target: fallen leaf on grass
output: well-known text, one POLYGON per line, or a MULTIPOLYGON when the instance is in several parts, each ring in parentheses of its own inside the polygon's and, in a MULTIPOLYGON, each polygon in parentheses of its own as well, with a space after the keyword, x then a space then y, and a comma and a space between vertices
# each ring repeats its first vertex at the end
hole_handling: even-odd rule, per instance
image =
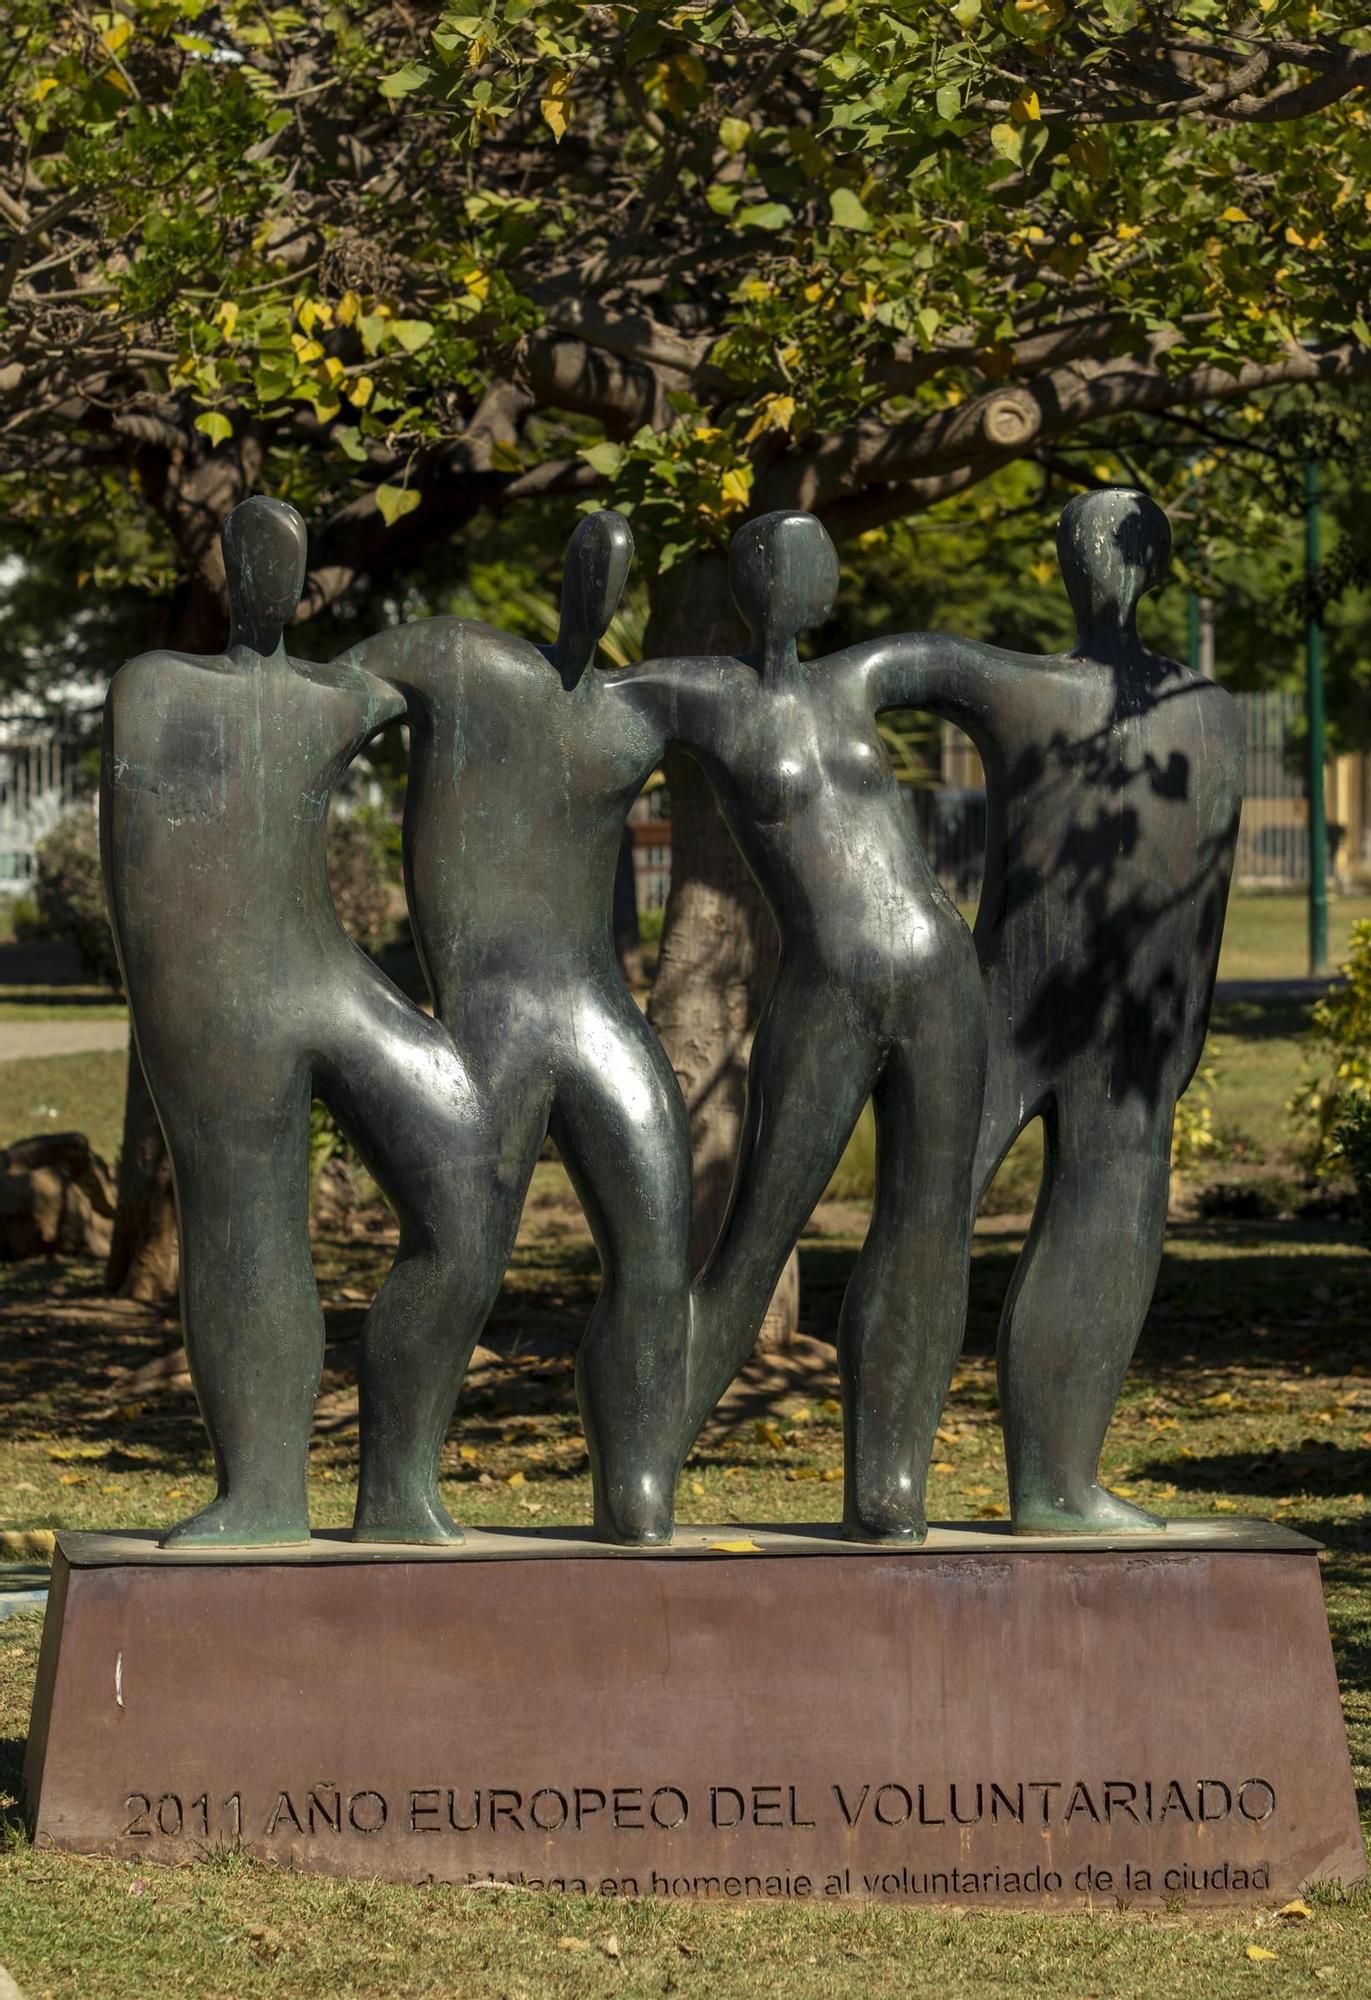
POLYGON ((754 1434, 759 1442, 767 1443, 775 1449, 783 1449, 785 1440, 777 1425, 769 1420, 761 1419, 754 1423, 754 1434))
POLYGON ((602 1942, 601 1948, 607 1957, 617 1960, 622 1959, 622 1950, 616 1933, 610 1933, 602 1942))
POLYGON ((520 1469, 505 1475, 504 1483, 510 1487, 521 1487, 527 1483, 525 1474, 520 1469))
POLYGON ((1279 1918, 1295 1920, 1313 1920, 1314 1913, 1310 1906, 1301 1898, 1296 1898, 1279 1908, 1276 1913, 1279 1918))
POLYGON ((821 1477, 824 1482, 837 1482, 843 1478, 843 1469, 839 1467, 831 1467, 823 1470, 821 1477))
POLYGON ((1272 1961, 1277 1958, 1277 1954, 1269 1949, 1253 1944, 1246 1947, 1246 1955, 1250 1961, 1272 1961))
POLYGON ((567 1951, 579 1952, 590 1949, 590 1940, 566 1934, 557 1940, 558 1948, 567 1951))
POLYGON ((787 1469, 787 1478, 792 1481, 801 1480, 816 1480, 820 1476, 818 1468, 811 1466, 798 1466, 787 1469))
POLYGON ((696 1497, 703 1497, 705 1492, 704 1484, 699 1479, 692 1479, 690 1482, 690 1491, 696 1497))

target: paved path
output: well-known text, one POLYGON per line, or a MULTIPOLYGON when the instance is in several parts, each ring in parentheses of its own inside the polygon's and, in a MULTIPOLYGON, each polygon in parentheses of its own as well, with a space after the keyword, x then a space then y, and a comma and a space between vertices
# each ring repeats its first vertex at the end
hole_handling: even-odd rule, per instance
POLYGON ((6 1022, 0 1017, 0 1062, 37 1057, 55 1057, 97 1051, 122 1049, 127 1046, 128 1028, 126 1018, 84 1020, 76 1018, 6 1022))

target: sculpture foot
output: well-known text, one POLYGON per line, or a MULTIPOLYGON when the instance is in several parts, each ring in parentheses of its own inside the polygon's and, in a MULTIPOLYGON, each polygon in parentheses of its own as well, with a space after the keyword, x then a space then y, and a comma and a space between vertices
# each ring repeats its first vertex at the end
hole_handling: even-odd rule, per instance
POLYGON ((1165 1525, 1160 1517, 1155 1516, 1097 1485, 1090 1488, 1083 1500, 1072 1502, 1064 1498, 1050 1499, 1038 1497, 1016 1504, 1013 1509, 1012 1528, 1016 1534, 1103 1534, 1154 1533, 1165 1525))
POLYGON ((594 1532, 597 1539, 623 1546, 661 1546, 671 1542, 674 1534, 674 1483, 663 1487, 653 1480, 645 1479, 631 1491, 606 1498, 597 1497, 594 1512, 594 1532))
POLYGON ((232 1496, 224 1496, 163 1534, 158 1545, 163 1548, 227 1548, 274 1546, 296 1546, 310 1542, 308 1515, 304 1509, 272 1509, 232 1496))
POLYGON ((360 1499, 354 1517, 352 1540, 359 1543, 397 1543, 431 1545, 461 1545, 465 1537, 436 1496, 426 1496, 402 1502, 378 1503, 366 1498, 360 1499))
POLYGON ((927 1522, 922 1514, 912 1517, 904 1512, 873 1510, 869 1513, 845 1515, 842 1530, 844 1539, 857 1542, 904 1546, 920 1546, 927 1538, 927 1522))

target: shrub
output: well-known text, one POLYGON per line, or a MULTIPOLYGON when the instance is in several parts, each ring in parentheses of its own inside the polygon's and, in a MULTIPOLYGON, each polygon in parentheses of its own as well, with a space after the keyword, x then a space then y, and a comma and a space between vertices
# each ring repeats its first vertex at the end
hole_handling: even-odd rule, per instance
POLYGON ((1364 1243, 1371 1250, 1371 1094, 1359 1088, 1343 1092, 1341 1113, 1332 1133, 1333 1147, 1337 1157, 1348 1170, 1355 1188, 1359 1219, 1364 1243))
POLYGON ((1348 958, 1339 979, 1313 1007, 1309 1034, 1309 1071, 1287 1107, 1304 1136, 1304 1153, 1308 1166, 1322 1175, 1351 1162, 1335 1143, 1335 1133, 1350 1097, 1371 1091, 1371 921, 1363 920, 1353 925, 1348 958))
POLYGON ((98 823, 94 809, 85 804, 64 816, 38 846, 34 899, 45 934, 71 941, 92 980, 117 988, 121 981, 107 916, 100 861, 98 823))

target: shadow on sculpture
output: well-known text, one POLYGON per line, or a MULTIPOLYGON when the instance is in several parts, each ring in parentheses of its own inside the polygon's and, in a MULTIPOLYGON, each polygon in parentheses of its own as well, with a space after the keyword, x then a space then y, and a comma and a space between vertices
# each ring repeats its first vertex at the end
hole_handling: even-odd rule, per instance
POLYGON ((1245 741, 1238 707, 1223 689, 1143 646, 1135 627, 1139 599, 1164 580, 1171 546, 1163 512, 1141 493, 1115 489, 1077 497, 1062 513, 1058 553, 1078 628, 1069 654, 1043 659, 931 633, 879 643, 873 653, 880 706, 923 708, 965 729, 982 756, 989 796, 988 863, 974 932, 990 1010, 988 1081, 975 1176, 979 1200, 1021 1130, 1043 1119, 1045 1174, 1032 1228, 1009 1291, 1000 1338, 1000 1387, 1014 1523, 1024 1530, 1113 1530, 1154 1525, 1149 1517, 1098 1487, 1099 1451, 1156 1282, 1165 1228, 1173 1111, 1200 1058, 1214 981, 1241 804, 1245 741))

